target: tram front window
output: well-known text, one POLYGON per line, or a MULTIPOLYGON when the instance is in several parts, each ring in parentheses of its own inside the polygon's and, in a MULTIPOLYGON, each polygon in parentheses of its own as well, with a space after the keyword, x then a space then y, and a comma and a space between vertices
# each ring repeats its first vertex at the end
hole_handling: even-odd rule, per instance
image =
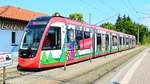
POLYGON ((34 29, 30 29, 26 30, 25 36, 23 40, 22 48, 31 48, 33 50, 37 50, 39 46, 40 41, 44 30, 43 28, 36 28, 34 29))
POLYGON ((39 18, 35 18, 29 22, 26 28, 24 36, 20 46, 19 53, 19 57, 24 58, 32 58, 36 56, 36 53, 39 47, 40 42, 44 31, 47 25, 50 18, 51 17, 37 17, 39 18))

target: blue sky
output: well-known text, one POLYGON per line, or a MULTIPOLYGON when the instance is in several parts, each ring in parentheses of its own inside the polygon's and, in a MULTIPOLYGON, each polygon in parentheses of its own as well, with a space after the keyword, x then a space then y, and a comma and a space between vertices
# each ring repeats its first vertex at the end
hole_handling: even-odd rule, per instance
POLYGON ((92 15, 92 24, 95 24, 99 22, 102 23, 106 22, 110 22, 114 23, 118 15, 118 14, 123 15, 125 14, 128 15, 136 22, 145 24, 146 26, 150 26, 150 0, 0 0, 0 6, 11 5, 27 9, 44 13, 51 15, 52 13, 57 12, 55 11, 62 13, 60 14, 67 17, 70 13, 79 12, 77 13, 82 13, 86 22, 88 22, 89 13, 93 14, 92 15), (106 19, 110 17, 113 16, 111 19, 106 19), (139 12, 136 12, 137 11, 139 12))

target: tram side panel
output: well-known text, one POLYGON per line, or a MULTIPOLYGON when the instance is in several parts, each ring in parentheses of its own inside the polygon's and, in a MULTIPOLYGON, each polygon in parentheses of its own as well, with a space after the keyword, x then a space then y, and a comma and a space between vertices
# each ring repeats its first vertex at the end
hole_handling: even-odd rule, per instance
POLYGON ((62 30, 61 34, 62 36, 61 42, 62 46, 60 51, 56 50, 52 50, 42 51, 40 63, 43 65, 48 64, 54 64, 62 62, 65 62, 65 60, 70 61, 74 61, 79 59, 82 58, 88 57, 91 56, 91 52, 92 38, 92 34, 89 29, 88 29, 81 27, 73 25, 68 24, 64 24, 67 26, 62 30), (67 56, 66 59, 65 58, 65 56, 67 56))

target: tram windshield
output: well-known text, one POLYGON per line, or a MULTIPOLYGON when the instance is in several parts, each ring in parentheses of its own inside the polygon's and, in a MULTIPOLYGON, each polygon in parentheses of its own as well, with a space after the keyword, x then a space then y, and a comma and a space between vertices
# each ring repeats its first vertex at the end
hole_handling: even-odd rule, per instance
POLYGON ((39 46, 40 41, 42 37, 44 31, 46 27, 46 25, 47 25, 50 18, 51 17, 38 17, 40 18, 36 18, 29 22, 29 23, 26 28, 25 35, 22 41, 21 48, 24 49, 28 49, 37 50, 39 46))
MULTIPOLYGON (((21 48, 26 48, 37 49, 39 46, 40 41, 44 30, 44 28, 40 26, 38 26, 38 27, 30 29, 28 29, 26 30, 24 38, 22 44, 21 48)), ((34 27, 34 26, 33 25, 33 27, 34 27)))

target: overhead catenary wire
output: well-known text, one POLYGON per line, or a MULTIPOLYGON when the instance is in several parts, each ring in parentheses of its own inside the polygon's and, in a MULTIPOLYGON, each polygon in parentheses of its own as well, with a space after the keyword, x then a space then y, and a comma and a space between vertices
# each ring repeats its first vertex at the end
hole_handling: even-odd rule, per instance
POLYGON ((140 11, 136 11, 136 13, 147 15, 150 15, 150 13, 148 13, 140 11))
POLYGON ((126 1, 130 4, 130 5, 133 11, 137 11, 136 10, 131 1, 129 0, 126 1))
POLYGON ((117 13, 118 13, 116 9, 115 9, 111 6, 106 3, 102 0, 98 0, 100 3, 111 10, 112 10, 117 13))
POLYGON ((128 4, 130 10, 134 15, 136 18, 136 19, 140 18, 137 16, 137 11, 134 6, 130 0, 126 0, 128 4))
POLYGON ((89 7, 89 6, 93 9, 98 12, 101 12, 98 14, 104 15, 101 13, 107 13, 105 12, 102 10, 101 10, 98 8, 94 6, 89 3, 87 3, 87 2, 83 0, 79 0, 80 2, 89 7))
MULTIPOLYGON (((129 0, 127 0, 127 3, 131 5, 129 5, 130 7, 134 12, 132 13, 135 13, 135 18, 136 16, 138 20, 137 11, 129 0)), ((139 44, 139 37, 140 35, 139 31, 139 27, 137 25, 137 44, 139 44)))
POLYGON ((133 13, 134 13, 132 9, 131 11, 131 7, 127 4, 126 0, 122 0, 123 4, 124 7, 129 9, 127 10, 128 9, 124 9, 127 13, 128 11, 128 14, 133 13), (129 12, 129 11, 130 11, 131 12, 129 12))
POLYGON ((112 18, 113 18, 119 14, 115 14, 111 16, 100 21, 94 24, 95 25, 99 24, 112 18))
MULTIPOLYGON (((95 6, 91 5, 90 3, 88 3, 86 1, 82 0, 79 1, 82 2, 85 5, 89 7, 89 6, 94 9, 95 11, 97 11, 97 12, 102 12, 98 14, 104 15, 102 13, 105 13, 95 6)), ((105 21, 111 19, 111 18, 114 18, 112 17, 110 18, 110 17, 104 17, 104 16, 102 18, 107 18, 100 21, 99 21, 99 24, 100 22, 105 21)), ((97 22, 96 24, 98 24, 97 22)), ((113 16, 115 16, 113 15, 113 16)), ((106 13, 106 12, 105 12, 106 13)), ((116 15, 116 14, 115 14, 116 15)), ((118 14, 117 14, 118 15, 118 14)))
POLYGON ((117 10, 107 3, 106 3, 102 0, 98 0, 101 4, 108 8, 112 11, 113 11, 117 14, 115 14, 105 19, 100 21, 101 22, 106 21, 113 18, 114 17, 120 14, 119 13, 117 10))

